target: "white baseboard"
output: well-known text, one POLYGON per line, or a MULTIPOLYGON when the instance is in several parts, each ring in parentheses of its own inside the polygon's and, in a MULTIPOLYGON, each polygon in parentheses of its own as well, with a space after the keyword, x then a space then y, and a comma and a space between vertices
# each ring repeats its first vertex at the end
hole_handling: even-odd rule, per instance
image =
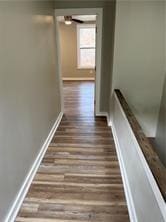
POLYGON ((116 131, 113 124, 109 118, 109 114, 106 112, 99 112, 95 115, 98 116, 105 116, 107 119, 107 123, 112 129, 112 131, 115 143, 117 153, 120 166, 122 177, 124 187, 125 191, 125 195, 126 197, 127 203, 130 219, 131 222, 137 222, 137 219, 134 206, 133 203, 132 196, 131 194, 129 185, 127 177, 126 172, 123 161, 118 140, 116 133, 116 131))
POLYGON ((113 123, 112 125, 112 131, 115 144, 116 149, 119 162, 121 174, 122 175, 122 179, 125 192, 125 196, 126 198, 127 204, 130 220, 130 222, 138 222, 133 201, 132 195, 130 191, 130 188, 127 176, 127 172, 126 172, 122 156, 119 143, 118 140, 118 139, 114 125, 113 123))
POLYGON ((112 122, 108 117, 107 123, 108 121, 108 126, 111 127, 112 127, 112 122))
POLYGON ((75 77, 65 77, 61 79, 64 81, 93 81, 96 79, 93 77, 83 77, 81 78, 77 77, 79 78, 75 77))
POLYGON ((36 159, 27 175, 27 176, 12 206, 5 220, 5 222, 14 222, 16 216, 27 193, 33 179, 37 171, 40 164, 47 149, 58 126, 62 118, 63 114, 62 111, 59 115, 52 128, 40 151, 36 159))
POLYGON ((110 119, 108 112, 107 115, 107 123, 109 127, 112 127, 112 123, 110 119))

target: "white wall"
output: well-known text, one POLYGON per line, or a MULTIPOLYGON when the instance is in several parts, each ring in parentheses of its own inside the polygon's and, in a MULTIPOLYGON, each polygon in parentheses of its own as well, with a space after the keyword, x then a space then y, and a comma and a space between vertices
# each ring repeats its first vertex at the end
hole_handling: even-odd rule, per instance
POLYGON ((56 74, 55 56, 55 43, 54 23, 53 16, 54 12, 53 7, 53 2, 36 1, 30 2, 26 1, 17 3, 10 1, 1 1, 0 4, 0 221, 3 221, 9 210, 25 178, 50 131, 60 111, 59 89, 58 82, 58 78, 56 74))
POLYGON ((126 1, 118 1, 116 7, 115 43, 114 50, 113 84, 113 88, 118 88, 121 90, 147 136, 155 137, 156 132, 157 122, 161 98, 163 80, 164 78, 164 1, 133 1, 130 0, 126 1))
POLYGON ((165 208, 166 206, 165 201, 162 197, 158 187, 152 174, 149 168, 142 152, 129 124, 127 119, 119 102, 115 95, 113 95, 113 107, 112 111, 113 115, 113 134, 115 139, 118 156, 119 161, 121 166, 121 171, 124 181, 125 192, 127 195, 127 199, 128 207, 130 214, 131 218, 131 222, 162 222, 166 221, 166 213, 165 208))

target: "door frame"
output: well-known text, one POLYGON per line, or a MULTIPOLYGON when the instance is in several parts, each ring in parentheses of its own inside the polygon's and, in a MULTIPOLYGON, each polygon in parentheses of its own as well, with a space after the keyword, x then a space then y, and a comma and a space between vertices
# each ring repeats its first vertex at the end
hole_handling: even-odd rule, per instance
POLYGON ((57 35, 56 36, 57 59, 57 65, 58 65, 57 69, 59 77, 60 85, 61 108, 62 112, 64 111, 64 107, 63 88, 61 70, 61 63, 60 41, 60 37, 57 18, 58 16, 73 15, 97 15, 96 20, 97 33, 96 36, 96 67, 95 86, 95 94, 94 92, 95 100, 95 115, 97 116, 101 114, 100 109, 100 105, 101 77, 101 64, 102 56, 101 58, 102 50, 102 36, 103 16, 103 9, 101 8, 69 8, 65 9, 55 9, 55 26, 57 35))

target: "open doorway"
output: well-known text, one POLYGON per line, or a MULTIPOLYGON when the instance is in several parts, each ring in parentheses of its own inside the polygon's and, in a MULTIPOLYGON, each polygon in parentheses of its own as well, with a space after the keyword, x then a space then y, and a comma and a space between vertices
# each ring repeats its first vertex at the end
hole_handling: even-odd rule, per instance
MULTIPOLYGON (((58 34, 57 44, 58 48, 58 55, 59 73, 61 84, 62 110, 64 113, 64 101, 63 97, 65 94, 65 99, 71 92, 71 96, 67 100, 71 103, 72 95, 76 89, 80 91, 76 93, 80 95, 79 99, 80 99, 79 103, 75 104, 75 109, 80 104, 82 109, 84 103, 84 112, 91 112, 92 115, 100 115, 100 86, 101 64, 101 58, 102 24, 102 9, 61 9, 59 10, 55 10, 56 20, 56 30, 58 34), (69 85, 71 90, 69 93, 69 85)), ((71 108, 70 109, 74 112, 71 108)))

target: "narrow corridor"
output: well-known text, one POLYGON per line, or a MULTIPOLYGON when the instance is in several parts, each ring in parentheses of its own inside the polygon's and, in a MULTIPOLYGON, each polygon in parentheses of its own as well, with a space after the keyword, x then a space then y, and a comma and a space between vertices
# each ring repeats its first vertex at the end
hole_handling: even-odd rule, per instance
POLYGON ((64 82, 64 98, 65 112, 61 122, 51 142, 35 177, 33 181, 16 219, 17 222, 89 222, 128 222, 129 218, 119 166, 114 143, 111 131, 107 124, 105 117, 100 117, 94 118, 94 103, 93 105, 94 86, 94 82, 78 82, 64 82))

